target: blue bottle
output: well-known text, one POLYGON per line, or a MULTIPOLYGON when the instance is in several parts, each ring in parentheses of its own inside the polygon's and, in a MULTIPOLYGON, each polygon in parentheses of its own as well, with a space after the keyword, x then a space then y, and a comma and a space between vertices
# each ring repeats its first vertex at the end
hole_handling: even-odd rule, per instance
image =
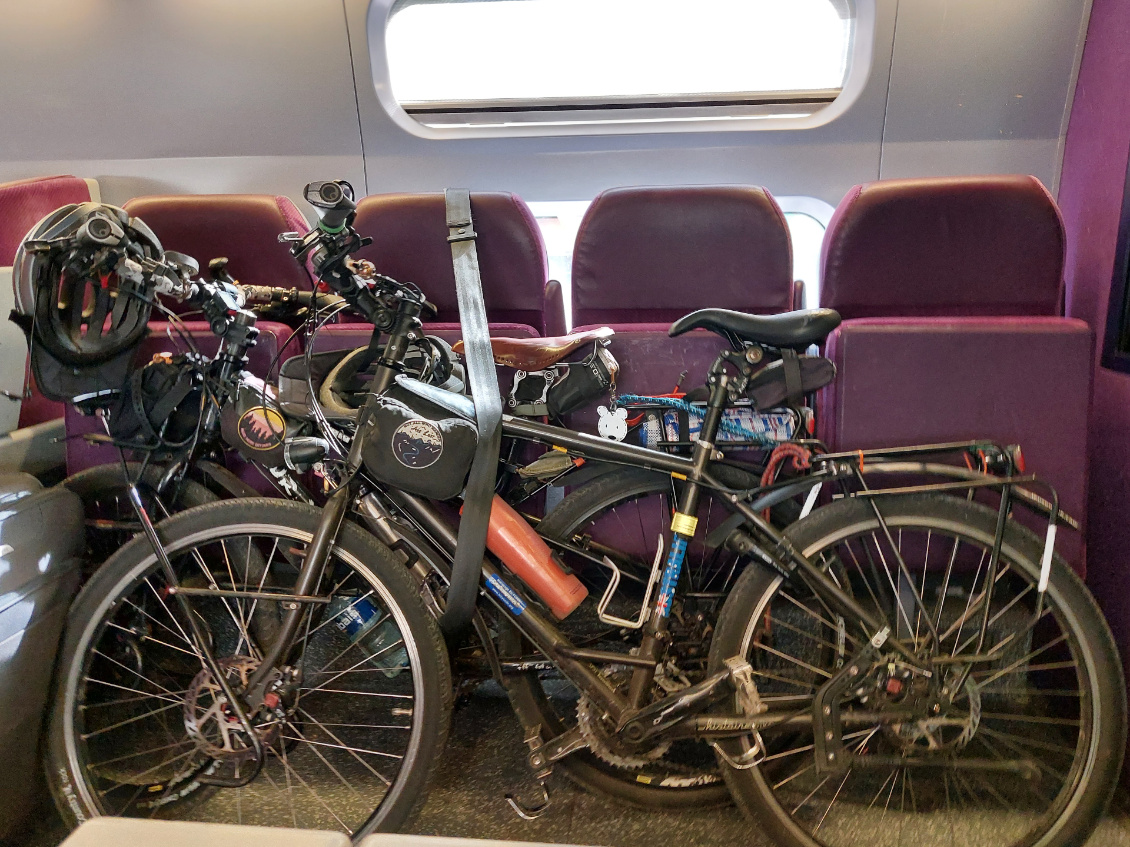
POLYGON ((392 616, 381 612, 367 597, 356 600, 350 600, 344 608, 336 613, 333 623, 369 656, 369 662, 381 670, 386 677, 393 678, 408 666, 408 656, 399 630, 392 616))

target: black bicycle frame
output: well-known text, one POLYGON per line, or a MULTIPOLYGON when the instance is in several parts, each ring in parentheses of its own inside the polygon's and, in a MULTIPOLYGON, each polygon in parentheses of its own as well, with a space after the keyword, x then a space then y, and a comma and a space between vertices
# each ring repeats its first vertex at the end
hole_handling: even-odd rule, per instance
MULTIPOLYGON (((935 454, 984 449, 986 441, 814 456, 814 470, 803 479, 745 491, 727 488, 710 473, 711 464, 722 457, 712 443, 729 400, 730 382, 720 355, 708 374, 709 398, 700 435, 689 458, 651 450, 524 419, 504 417, 503 435, 558 448, 585 458, 648 469, 682 480, 662 582, 636 651, 624 653, 577 648, 518 583, 488 558, 482 562, 479 589, 508 620, 582 692, 610 716, 628 740, 639 741, 666 731, 711 731, 717 737, 747 734, 754 723, 748 714, 730 721, 731 729, 702 727, 687 720, 736 690, 730 671, 723 671, 655 703, 644 702, 664 650, 668 614, 688 541, 697 533, 697 501, 703 488, 720 493, 722 504, 743 518, 741 529, 751 534, 750 557, 786 578, 801 579, 821 600, 860 628, 864 646, 845 663, 843 674, 882 652, 896 652, 909 667, 930 674, 915 650, 892 635, 889 625, 872 614, 790 543, 760 512, 771 499, 792 496, 826 481, 847 478, 863 484, 863 465, 890 462, 906 464, 935 454), (623 664, 633 668, 627 695, 619 694, 592 665, 623 664)), ((386 498, 450 558, 455 556, 457 534, 437 507, 417 496, 371 484, 364 476, 361 459, 367 425, 378 397, 391 385, 412 339, 419 336, 422 303, 404 296, 381 319, 388 333, 346 462, 345 482, 330 496, 306 552, 279 636, 241 694, 258 691, 279 663, 289 659, 303 615, 318 598, 330 552, 347 514, 369 487, 386 498)), ((1003 478, 976 471, 950 485, 971 490, 987 486, 1001 489, 1001 515, 993 558, 997 559, 1010 499, 1030 477, 1014 476, 1011 470, 1003 478)), ((758 722, 794 718, 797 704, 772 707, 758 722)), ((236 713, 246 728, 245 709, 252 714, 259 704, 238 699, 236 713)), ((550 741, 559 757, 575 747, 564 737, 550 741)), ((837 745, 840 720, 832 719, 831 753, 843 748, 837 745)), ((1059 514, 1053 495, 1048 512, 1052 526, 1059 514)), ((890 494, 920 491, 923 487, 883 489, 890 494)), ((814 712, 811 720, 820 730, 829 720, 814 712)), ((830 682, 817 696, 831 697, 837 692, 830 682)), ((876 507, 883 532, 890 532, 876 507)), ((873 496, 876 492, 865 489, 860 496, 873 496)))

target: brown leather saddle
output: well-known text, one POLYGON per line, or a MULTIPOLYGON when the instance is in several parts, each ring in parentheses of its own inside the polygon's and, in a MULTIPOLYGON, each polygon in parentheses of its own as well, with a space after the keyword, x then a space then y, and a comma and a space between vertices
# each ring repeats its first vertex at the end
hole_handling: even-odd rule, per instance
MULTIPOLYGON (((572 352, 588 343, 612 337, 615 331, 609 327, 602 327, 595 329, 561 336, 544 338, 516 338, 492 337, 490 341, 496 364, 526 371, 536 371, 545 369, 555 364, 572 352)), ((460 355, 463 351, 463 343, 461 339, 453 347, 454 352, 460 355)))

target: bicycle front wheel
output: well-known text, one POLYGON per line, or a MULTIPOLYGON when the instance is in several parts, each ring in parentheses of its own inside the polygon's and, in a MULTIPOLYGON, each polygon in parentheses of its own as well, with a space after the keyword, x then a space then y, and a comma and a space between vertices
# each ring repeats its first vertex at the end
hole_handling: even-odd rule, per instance
MULTIPOLYGON (((118 815, 339 830, 357 838, 377 829, 396 829, 421 802, 445 738, 451 709, 451 687, 444 643, 409 574, 374 537, 347 522, 335 543, 317 603, 310 603, 286 666, 267 679, 267 692, 246 698, 264 705, 251 720, 265 755, 262 769, 252 782, 237 788, 208 787, 208 777, 241 778, 252 769, 254 745, 226 702, 150 544, 142 536, 107 561, 83 590, 71 612, 48 740, 48 775, 61 813, 74 824, 90 816, 118 815)), ((263 596, 272 593, 293 594, 301 561, 321 517, 316 507, 256 498, 210 504, 175 515, 157 527, 181 587, 224 591, 224 596, 189 596, 191 610, 230 685, 240 692, 276 639, 287 602, 263 596)))
POLYGON ((780 844, 827 847, 960 845, 964 847, 1063 847, 1082 844, 1107 807, 1116 783, 1126 739, 1124 682, 1115 643, 1094 601, 1076 575, 1057 556, 1044 597, 1038 590, 1043 541, 1014 523, 1007 524, 997 569, 991 566, 997 516, 993 509, 947 495, 881 497, 871 502, 849 498, 820 509, 785 532, 798 549, 890 627, 890 636, 915 650, 924 674, 890 653, 862 668, 852 660, 872 633, 833 612, 801 579, 784 580, 762 568, 747 570, 726 601, 712 647, 711 670, 721 670, 727 657, 747 658, 762 699, 791 719, 761 732, 763 759, 757 768, 739 769, 728 764, 755 747, 753 738, 723 744, 719 762, 737 804, 780 844), (839 703, 844 751, 835 767, 816 761, 814 696, 849 663, 859 671, 839 703))

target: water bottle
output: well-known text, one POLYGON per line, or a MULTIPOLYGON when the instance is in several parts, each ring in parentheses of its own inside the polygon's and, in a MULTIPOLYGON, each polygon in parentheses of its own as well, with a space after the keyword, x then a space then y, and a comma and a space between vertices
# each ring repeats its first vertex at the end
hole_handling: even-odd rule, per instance
POLYGON ((392 678, 399 674, 408 664, 408 656, 399 630, 392 616, 384 614, 367 598, 349 600, 341 610, 335 611, 334 624, 368 655, 370 663, 381 670, 386 677, 392 678), (400 641, 399 648, 393 647, 400 641))

